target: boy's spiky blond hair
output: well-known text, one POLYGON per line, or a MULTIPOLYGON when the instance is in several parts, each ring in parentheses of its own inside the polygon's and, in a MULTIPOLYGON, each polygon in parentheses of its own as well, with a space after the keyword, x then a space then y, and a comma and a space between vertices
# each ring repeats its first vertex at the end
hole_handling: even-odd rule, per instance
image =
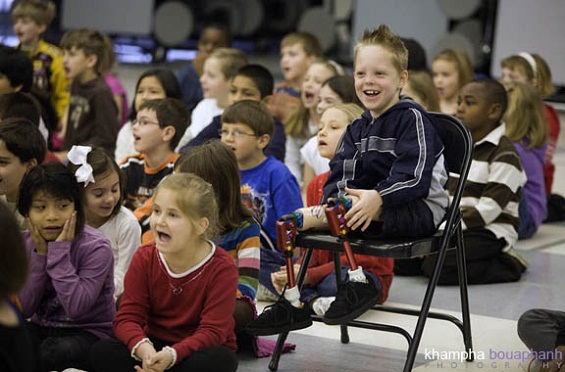
POLYGON ((399 73, 403 71, 407 70, 408 60, 408 52, 401 38, 397 35, 391 32, 391 31, 387 25, 382 24, 376 29, 369 29, 365 30, 355 48, 354 52, 356 60, 359 49, 365 46, 380 46, 389 51, 392 55, 392 62, 396 69, 399 73))

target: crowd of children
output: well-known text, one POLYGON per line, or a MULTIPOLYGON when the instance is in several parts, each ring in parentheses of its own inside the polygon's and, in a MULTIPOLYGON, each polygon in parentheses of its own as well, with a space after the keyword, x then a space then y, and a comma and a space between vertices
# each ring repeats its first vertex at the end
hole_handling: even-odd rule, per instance
MULTIPOLYGON (((469 284, 518 281, 529 265, 514 249, 517 240, 533 237, 547 217, 555 167, 552 160, 561 127, 556 112, 542 100, 553 92, 550 68, 539 54, 520 53, 501 60, 502 80, 474 79, 472 62, 464 50, 446 49, 435 56, 428 72, 424 50, 414 39, 402 39, 385 25, 365 31, 354 48, 353 75, 323 55, 319 39, 306 32, 294 32, 283 37, 280 44, 280 83, 266 67, 251 63, 243 51, 232 47, 229 31, 219 23, 201 28, 196 59, 177 72, 167 68, 148 69, 138 77, 130 108, 124 87, 112 70, 115 60, 111 38, 93 29, 66 31, 58 47, 45 42, 42 36, 57 13, 51 1, 19 0, 11 10, 14 31, 20 42, 16 48, 0 47, 0 236, 7 244, 0 253, 0 370, 5 371, 61 371, 69 367, 91 371, 236 371, 238 364, 236 351, 249 345, 258 356, 257 337, 308 327, 313 313, 329 324, 344 324, 386 299, 394 275, 430 275, 435 263, 433 256, 395 263, 392 259, 341 254, 343 283, 337 283, 331 253, 316 250, 309 264, 301 292, 288 278, 304 261, 299 256, 291 264, 276 247, 278 222, 294 221, 297 231, 328 228, 324 207, 338 199, 347 205, 346 220, 352 234, 372 237, 425 237, 441 229, 453 184, 446 167, 442 143, 428 112, 439 111, 456 116, 469 128, 474 142, 473 161, 460 207, 469 284), (256 300, 275 299, 274 303, 257 317, 256 300)), ((550 342, 541 342, 535 325, 562 322, 562 312, 530 311, 520 319, 520 337, 535 350, 560 346, 563 331, 553 326, 550 342)), ((438 284, 458 284, 456 255, 449 251, 438 284)))

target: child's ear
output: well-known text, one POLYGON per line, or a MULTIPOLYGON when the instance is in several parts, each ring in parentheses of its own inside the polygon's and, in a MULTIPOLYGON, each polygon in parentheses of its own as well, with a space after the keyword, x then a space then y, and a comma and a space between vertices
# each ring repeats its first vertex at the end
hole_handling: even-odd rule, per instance
POLYGON ((32 168, 38 165, 38 163, 37 159, 33 158, 26 162, 26 170, 28 170, 28 171, 32 168))
POLYGON ((38 28, 40 36, 41 35, 43 35, 46 30, 47 26, 44 24, 38 24, 38 28))
POLYGON ((93 68, 96 66, 98 59, 98 58, 95 54, 91 54, 86 56, 86 63, 89 68, 93 68))
POLYGON ((258 144, 261 149, 263 149, 267 147, 267 146, 270 142, 270 136, 267 134, 263 134, 265 135, 258 136, 258 144))
POLYGON ((162 134, 162 138, 164 142, 171 141, 174 136, 176 133, 176 129, 172 126, 166 126, 163 130, 162 134))
POLYGON ((494 104, 492 104, 489 110, 488 114, 488 118, 494 122, 498 121, 502 116, 502 108, 500 104, 496 103, 494 104))
POLYGON ((408 72, 406 69, 399 74, 399 78, 398 89, 401 90, 406 86, 408 79, 408 72))
POLYGON ((264 97, 261 100, 261 102, 269 107, 271 103, 272 97, 274 96, 270 95, 268 95, 264 97))
POLYGON ((207 229, 209 225, 209 219, 205 217, 204 217, 200 219, 197 229, 198 235, 202 235, 207 229))

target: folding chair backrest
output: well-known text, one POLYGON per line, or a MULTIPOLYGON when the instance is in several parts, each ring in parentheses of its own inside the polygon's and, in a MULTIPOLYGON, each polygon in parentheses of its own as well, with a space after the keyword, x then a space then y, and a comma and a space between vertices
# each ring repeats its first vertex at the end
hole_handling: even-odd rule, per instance
MULTIPOLYGON (((458 174, 459 180, 452 198, 450 210, 458 211, 459 205, 472 160, 473 144, 471 135, 467 127, 458 119, 453 116, 441 113, 431 112, 430 115, 434 119, 438 133, 443 141, 444 147, 444 155, 447 165, 450 174, 458 174)), ((448 213, 447 218, 447 226, 453 225, 456 213, 448 213)))

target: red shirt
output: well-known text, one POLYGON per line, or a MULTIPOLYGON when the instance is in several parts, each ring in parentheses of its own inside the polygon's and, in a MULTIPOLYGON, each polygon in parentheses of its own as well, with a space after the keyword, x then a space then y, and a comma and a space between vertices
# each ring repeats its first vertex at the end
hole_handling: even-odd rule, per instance
POLYGON ((235 306, 235 297, 238 281, 238 272, 233 260, 224 250, 214 245, 213 252, 197 266, 182 277, 176 278, 170 275, 154 243, 140 246, 135 253, 124 280, 124 293, 114 323, 114 333, 131 351, 141 340, 149 336, 169 342, 177 353, 177 363, 196 351, 213 346, 225 346, 236 351, 233 314, 235 306), (174 287, 183 289, 177 294, 173 293, 174 287))
MULTIPOLYGON (((392 282, 393 275, 394 259, 371 256, 355 254, 354 256, 359 266, 372 273, 380 279, 382 294, 378 303, 384 303, 388 296, 389 289, 392 282)), ((311 285, 317 284, 334 271, 333 252, 319 249, 314 249, 307 272, 307 276, 311 285)), ((323 187, 330 173, 328 172, 316 176, 308 185, 307 192, 307 206, 319 205, 323 195, 323 187)), ((342 265, 350 266, 344 252, 340 257, 342 265)))
POLYGON ((545 186, 547 195, 551 194, 554 174, 555 166, 552 160, 554 155, 555 150, 559 136, 560 130, 560 123, 558 115, 552 106, 544 103, 544 108, 548 133, 547 147, 544 166, 543 170, 544 174, 545 186))

